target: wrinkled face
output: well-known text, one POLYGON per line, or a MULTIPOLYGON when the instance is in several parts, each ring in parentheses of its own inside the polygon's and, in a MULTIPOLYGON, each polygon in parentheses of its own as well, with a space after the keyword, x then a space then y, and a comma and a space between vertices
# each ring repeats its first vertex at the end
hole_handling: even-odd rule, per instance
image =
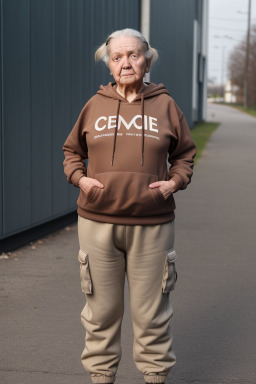
POLYGON ((109 42, 109 66, 113 76, 115 80, 118 85, 122 85, 135 86, 143 82, 143 78, 146 72, 149 72, 150 64, 150 60, 146 60, 145 55, 145 51, 142 43, 139 38, 134 37, 122 36, 117 38, 112 38, 109 42))

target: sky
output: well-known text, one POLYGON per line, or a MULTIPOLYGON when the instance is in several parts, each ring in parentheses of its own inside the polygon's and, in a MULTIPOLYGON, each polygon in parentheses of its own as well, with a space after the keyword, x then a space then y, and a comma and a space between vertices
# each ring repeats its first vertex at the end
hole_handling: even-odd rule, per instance
MULTIPOLYGON (((248 5, 248 0, 209 0, 209 25, 208 48, 208 55, 209 59, 208 64, 208 79, 212 79, 216 83, 222 83, 223 78, 225 82, 228 78, 228 72, 227 68, 229 55, 234 49, 247 35, 248 5)), ((256 25, 256 0, 251 0, 251 25, 256 25)))

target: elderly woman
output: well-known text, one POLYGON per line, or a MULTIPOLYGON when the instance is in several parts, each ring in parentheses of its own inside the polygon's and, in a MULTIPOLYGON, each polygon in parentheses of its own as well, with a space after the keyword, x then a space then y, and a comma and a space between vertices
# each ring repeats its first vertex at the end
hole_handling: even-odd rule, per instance
POLYGON ((164 383, 168 373, 175 363, 170 326, 172 311, 169 294, 173 290, 177 276, 175 266, 176 254, 174 248, 174 213, 175 205, 173 194, 188 185, 192 176, 193 160, 196 150, 183 114, 169 94, 163 84, 145 83, 142 78, 149 71, 151 63, 157 58, 157 53, 140 33, 129 28, 111 33, 106 42, 95 52, 96 59, 104 61, 110 69, 115 81, 103 87, 85 105, 63 148, 65 155, 64 168, 68 181, 81 190, 78 200, 78 230, 80 247, 79 254, 82 290, 86 293, 86 304, 82 312, 82 322, 86 330, 85 348, 82 354, 82 361, 86 370, 90 372, 93 383, 114 383, 121 354, 120 336, 124 305, 124 285, 126 272, 130 293, 130 306, 134 335, 133 355, 136 366, 144 375, 145 383, 164 383), (89 164, 87 169, 84 160, 89 158, 89 164))

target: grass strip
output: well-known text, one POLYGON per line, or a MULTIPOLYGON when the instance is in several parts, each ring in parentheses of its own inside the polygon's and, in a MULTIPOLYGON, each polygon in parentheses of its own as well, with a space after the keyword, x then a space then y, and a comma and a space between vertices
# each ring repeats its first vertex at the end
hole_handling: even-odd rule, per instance
POLYGON ((229 106, 236 109, 240 111, 248 114, 254 116, 252 117, 256 117, 256 106, 252 106, 245 108, 244 107, 242 104, 227 103, 223 102, 215 102, 215 104, 219 104, 227 106, 229 106))
POLYGON ((256 117, 256 107, 249 107, 245 109, 242 105, 229 105, 241 111, 253 116, 254 117, 256 117))
POLYGON ((212 134, 217 128, 220 124, 216 122, 204 122, 199 124, 198 124, 191 130, 191 134, 197 148, 197 154, 195 160, 195 165, 201 156, 204 148, 207 142, 212 134))

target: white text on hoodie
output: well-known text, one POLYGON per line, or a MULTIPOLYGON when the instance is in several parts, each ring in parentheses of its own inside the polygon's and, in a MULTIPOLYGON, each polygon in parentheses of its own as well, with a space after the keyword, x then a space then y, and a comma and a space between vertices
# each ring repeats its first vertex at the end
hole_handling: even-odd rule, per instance
MULTIPOLYGON (((117 116, 101 116, 96 120, 95 125, 95 130, 100 131, 102 131, 106 129, 114 129, 116 126, 116 122, 117 116)), ((136 115, 128 122, 120 115, 119 114, 118 125, 118 130, 120 130, 121 124, 128 130, 133 126, 137 129, 140 130, 142 129, 141 120, 142 122, 142 115, 136 115), (140 125, 138 125, 138 120, 140 121, 140 125)), ((144 130, 147 130, 158 133, 157 124, 157 118, 155 118, 151 116, 144 115, 144 130)))

